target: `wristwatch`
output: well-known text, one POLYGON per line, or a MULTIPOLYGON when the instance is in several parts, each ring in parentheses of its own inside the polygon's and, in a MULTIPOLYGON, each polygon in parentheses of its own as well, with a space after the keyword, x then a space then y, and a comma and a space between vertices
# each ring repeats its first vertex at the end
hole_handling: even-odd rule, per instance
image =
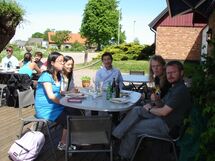
POLYGON ((153 107, 151 107, 149 108, 148 109, 148 113, 152 113, 150 112, 152 108, 153 107))

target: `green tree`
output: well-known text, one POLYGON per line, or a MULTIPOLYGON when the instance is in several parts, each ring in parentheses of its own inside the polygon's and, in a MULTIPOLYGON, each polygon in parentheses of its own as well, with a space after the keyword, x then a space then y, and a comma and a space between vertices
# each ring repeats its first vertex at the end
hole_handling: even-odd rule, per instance
POLYGON ((0 53, 8 43, 11 40, 15 33, 16 28, 23 20, 24 10, 15 2, 17 1, 11 0, 0 0, 0 53))
POLYGON ((43 38, 44 36, 44 34, 39 32, 37 32, 31 35, 33 36, 30 37, 35 38, 43 38))
POLYGON ((125 43, 126 37, 125 31, 121 32, 120 33, 120 38, 119 42, 120 44, 125 43))
POLYGON ((48 41, 48 32, 54 32, 56 30, 54 29, 49 29, 49 28, 45 30, 43 35, 43 39, 47 41, 48 41))
POLYGON ((119 36, 119 44, 125 43, 126 38, 125 31, 119 33, 121 34, 119 35, 116 35, 113 39, 112 37, 111 44, 117 44, 118 46, 118 36, 119 36))
POLYGON ((84 12, 80 32, 81 30, 81 35, 87 38, 88 42, 91 44, 97 44, 97 50, 101 50, 101 46, 104 46, 110 43, 112 38, 117 39, 117 32, 118 26, 119 12, 117 9, 118 5, 116 0, 89 0, 87 4, 86 5, 84 12))
POLYGON ((54 34, 51 38, 57 45, 58 49, 61 49, 61 45, 66 41, 69 39, 69 34, 72 32, 70 31, 65 30, 61 31, 56 31, 55 36, 54 34))

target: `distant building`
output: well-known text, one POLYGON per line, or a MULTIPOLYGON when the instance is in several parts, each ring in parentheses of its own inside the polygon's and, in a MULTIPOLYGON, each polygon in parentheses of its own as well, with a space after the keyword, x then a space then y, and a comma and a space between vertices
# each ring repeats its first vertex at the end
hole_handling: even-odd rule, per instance
POLYGON ((17 40, 14 42, 19 48, 23 49, 25 47, 26 43, 26 41, 21 40, 17 40))
POLYGON ((206 33, 208 29, 206 23, 193 23, 193 13, 189 13, 184 15, 179 15, 174 17, 170 17, 168 10, 169 9, 164 9, 149 25, 150 29, 155 32, 155 41, 156 47, 155 52, 156 54, 160 54, 164 59, 171 59, 186 60, 199 61, 200 59, 200 55, 204 53, 203 47, 207 47, 206 37, 206 33))
POLYGON ((31 46, 38 46, 42 47, 43 38, 29 38, 26 44, 26 45, 31 46))
MULTIPOLYGON (((80 34, 78 33, 70 33, 69 35, 69 39, 62 44, 62 47, 66 48, 70 48, 73 43, 77 42, 83 45, 85 44, 86 40, 86 38, 82 38, 80 34)), ((55 32, 48 32, 48 41, 49 47, 51 47, 56 48, 57 46, 55 42, 50 38, 54 35, 55 35, 55 32)))

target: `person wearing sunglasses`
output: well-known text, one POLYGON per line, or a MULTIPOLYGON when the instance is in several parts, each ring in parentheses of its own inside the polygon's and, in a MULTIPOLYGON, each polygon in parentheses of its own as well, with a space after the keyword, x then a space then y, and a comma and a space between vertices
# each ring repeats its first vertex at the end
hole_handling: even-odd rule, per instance
POLYGON ((6 50, 7 54, 4 58, 3 58, 1 63, 3 68, 6 69, 14 69, 19 66, 19 62, 17 58, 14 56, 13 55, 13 48, 12 46, 8 46, 6 50))

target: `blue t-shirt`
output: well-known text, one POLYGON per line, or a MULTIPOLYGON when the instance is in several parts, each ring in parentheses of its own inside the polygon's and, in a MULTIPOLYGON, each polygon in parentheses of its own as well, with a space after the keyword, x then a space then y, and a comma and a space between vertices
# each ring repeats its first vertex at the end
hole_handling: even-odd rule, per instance
POLYGON ((33 71, 29 66, 29 64, 32 62, 28 62, 24 64, 19 70, 19 74, 27 74, 31 77, 32 77, 33 71))
POLYGON ((52 75, 47 72, 44 72, 40 77, 38 80, 38 83, 36 91, 35 101, 35 105, 36 117, 39 118, 44 118, 53 121, 55 121, 62 112, 64 109, 64 107, 62 105, 54 103, 53 101, 48 98, 47 94, 43 85, 43 83, 48 82, 49 82, 52 84, 52 88, 53 92, 56 96, 56 97, 60 98, 60 83, 56 84, 56 83, 53 78, 52 75))

